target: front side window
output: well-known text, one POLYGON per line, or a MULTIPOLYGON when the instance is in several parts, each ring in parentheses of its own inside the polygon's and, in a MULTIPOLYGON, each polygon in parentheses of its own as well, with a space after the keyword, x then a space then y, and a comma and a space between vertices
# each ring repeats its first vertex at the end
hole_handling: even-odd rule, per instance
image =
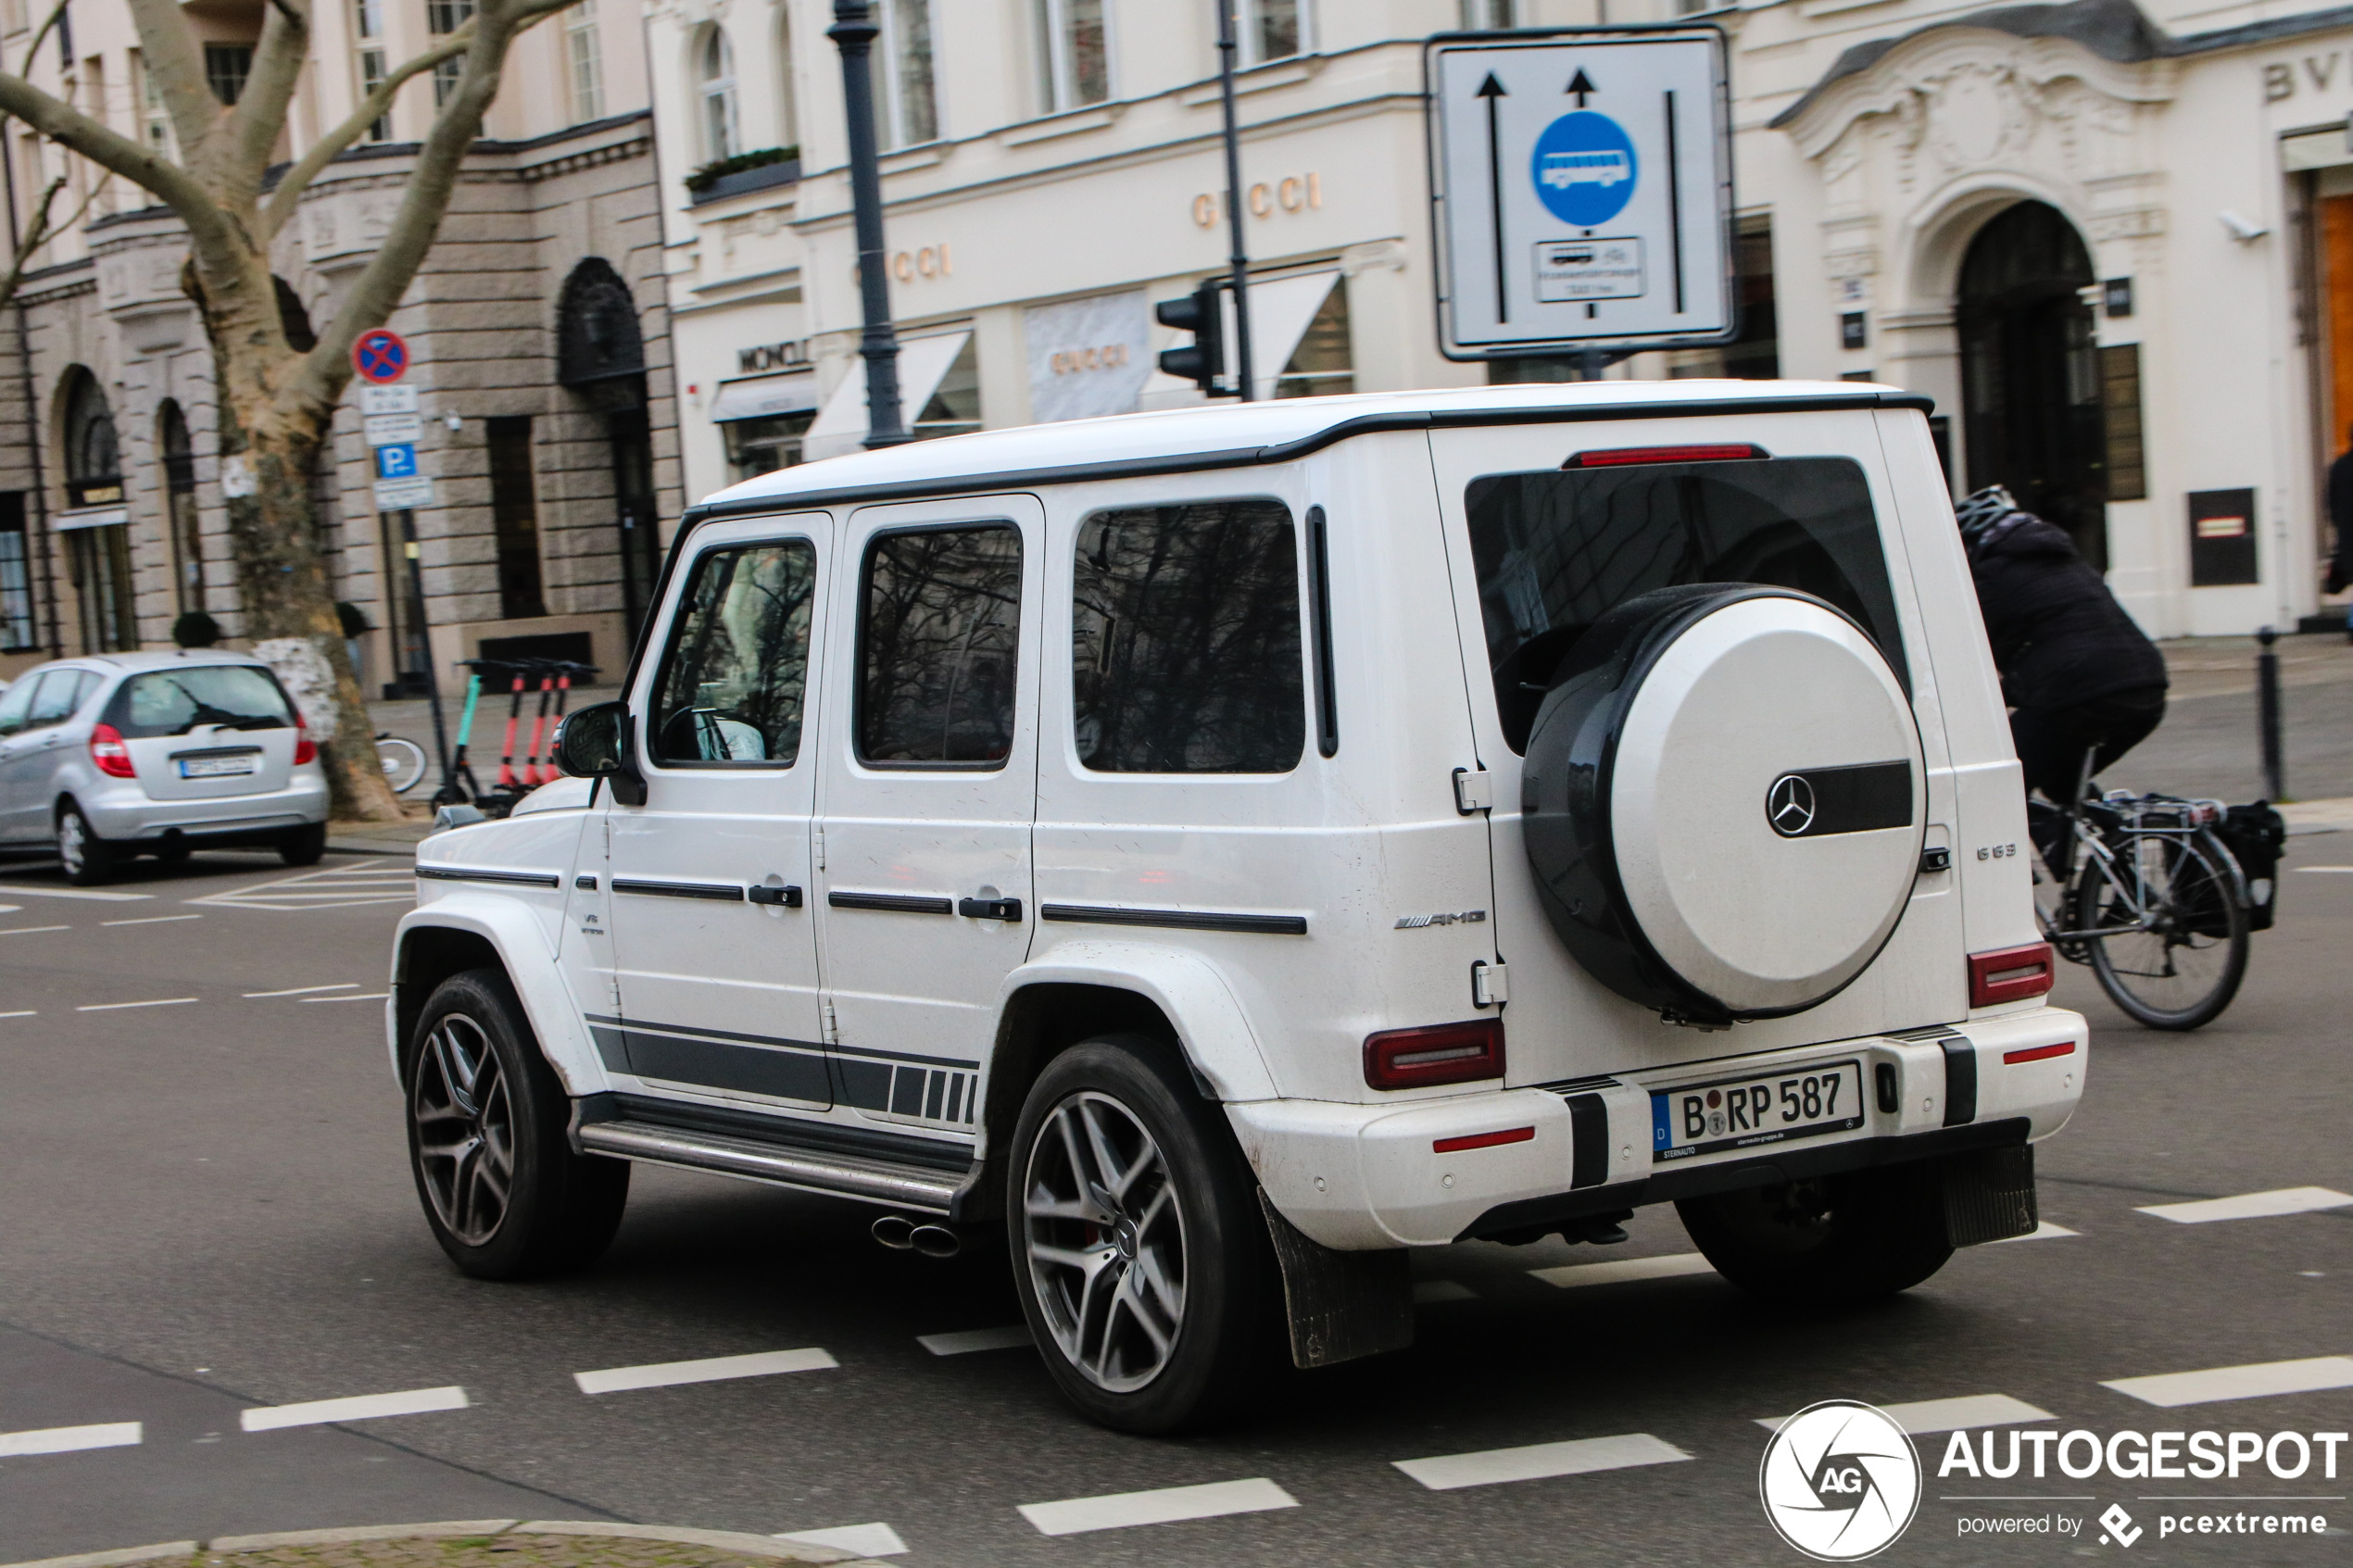
POLYGON ((1015 718, 1022 563, 1022 537, 1009 523, 882 533, 868 546, 862 592, 856 737, 860 760, 880 766, 1000 766, 1011 753, 1015 718))
POLYGON ((1105 15, 1106 0, 1034 0, 1041 110, 1051 114, 1105 101, 1110 95, 1105 15))
POLYGON ((33 695, 26 724, 26 728, 38 729, 60 723, 70 718, 99 683, 99 677, 90 672, 68 670, 52 670, 42 676, 39 685, 33 695))
POLYGON ((733 49, 724 31, 714 25, 706 34, 699 58, 699 87, 703 107, 703 129, 706 155, 711 162, 730 157, 742 151, 733 49))
POLYGON ((881 47, 875 60, 880 74, 876 88, 879 141, 886 149, 916 145, 937 140, 939 134, 934 67, 932 0, 882 0, 877 8, 882 27, 881 47))
POLYGON ((25 727, 33 694, 39 683, 34 677, 28 676, 19 679, 4 693, 0 693, 0 737, 13 734, 25 727))
POLYGON ((286 697, 270 672, 257 666, 202 666, 139 675, 125 683, 108 705, 107 720, 127 738, 184 735, 202 725, 241 731, 282 729, 294 722, 286 697))
POLYGON ((1298 765, 1305 734, 1298 564, 1292 519, 1280 501, 1253 498, 1107 511, 1089 517, 1079 531, 1076 567, 1073 659, 1076 748, 1084 766, 1095 771, 1168 773, 1277 773, 1298 765))
POLYGON ((806 539, 711 550, 698 558, 682 600, 648 725, 652 759, 663 763, 791 765, 798 758, 805 710, 811 621, 816 578, 815 549, 806 539))
POLYGON ((1909 689, 1900 630, 1868 484, 1860 466, 1842 457, 1633 465, 1481 476, 1467 486, 1466 510, 1495 690, 1505 738, 1520 751, 1554 671, 1580 634, 1609 609, 1644 592, 1692 583, 1763 583, 1803 591, 1834 605, 1866 629, 1909 689))

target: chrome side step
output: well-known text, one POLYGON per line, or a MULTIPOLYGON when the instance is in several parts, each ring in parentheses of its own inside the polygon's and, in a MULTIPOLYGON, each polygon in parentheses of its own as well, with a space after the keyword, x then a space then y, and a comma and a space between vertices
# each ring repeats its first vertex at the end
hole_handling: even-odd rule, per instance
POLYGON ((574 1133, 581 1150, 645 1162, 661 1164, 944 1215, 965 1179, 963 1173, 827 1152, 795 1148, 697 1130, 621 1120, 583 1123, 574 1133))

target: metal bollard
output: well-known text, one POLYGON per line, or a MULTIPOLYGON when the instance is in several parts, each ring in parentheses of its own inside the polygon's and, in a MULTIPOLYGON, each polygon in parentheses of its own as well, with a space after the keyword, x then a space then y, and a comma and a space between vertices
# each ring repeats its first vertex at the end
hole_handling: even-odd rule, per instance
POLYGON ((2261 649, 2258 657, 2260 742, 2266 800, 2276 802, 2284 798, 2284 771, 2278 658, 2272 647, 2277 638, 2276 630, 2267 625, 2257 633, 2261 649))

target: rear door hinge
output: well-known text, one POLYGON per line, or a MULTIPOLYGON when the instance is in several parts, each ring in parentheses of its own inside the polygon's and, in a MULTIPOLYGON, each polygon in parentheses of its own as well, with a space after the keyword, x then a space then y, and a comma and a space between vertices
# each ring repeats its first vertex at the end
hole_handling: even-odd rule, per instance
POLYGON ((1492 776, 1487 770, 1458 767, 1453 770, 1453 784, 1458 813, 1468 816, 1479 810, 1491 809, 1493 803, 1492 776))
POLYGON ((829 998, 821 1000, 821 1011, 822 1028, 824 1043, 831 1045, 839 1045, 839 1034, 834 1004, 829 998))
POLYGON ((1498 1006, 1508 1000, 1508 967, 1501 961, 1475 960, 1471 969, 1471 976, 1474 1005, 1478 1007, 1498 1006))
POLYGON ((815 869, 823 871, 826 868, 824 834, 822 827, 812 828, 812 857, 815 869))

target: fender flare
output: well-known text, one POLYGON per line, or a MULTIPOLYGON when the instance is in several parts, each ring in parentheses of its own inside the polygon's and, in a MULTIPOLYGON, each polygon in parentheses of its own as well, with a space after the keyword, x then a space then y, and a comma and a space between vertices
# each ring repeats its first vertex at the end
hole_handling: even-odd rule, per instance
POLYGON ((396 1079, 402 1047, 398 1020, 410 939, 419 929, 436 928, 461 931, 482 937, 493 947, 524 1010, 544 1055, 573 1098, 600 1092, 609 1087, 600 1060, 548 945, 541 918, 535 910, 493 894, 463 890, 448 892, 403 917, 396 929, 391 990, 386 1008, 387 1041, 396 1079))
POLYGON ((1082 940, 1059 944, 1044 958, 1009 973, 1000 997, 1000 1018, 1021 990, 1042 984, 1089 985, 1135 992, 1154 1003, 1173 1024, 1189 1062, 1225 1103, 1277 1098, 1278 1091, 1254 1033, 1238 999, 1216 967, 1195 952, 1147 943, 1082 940))

